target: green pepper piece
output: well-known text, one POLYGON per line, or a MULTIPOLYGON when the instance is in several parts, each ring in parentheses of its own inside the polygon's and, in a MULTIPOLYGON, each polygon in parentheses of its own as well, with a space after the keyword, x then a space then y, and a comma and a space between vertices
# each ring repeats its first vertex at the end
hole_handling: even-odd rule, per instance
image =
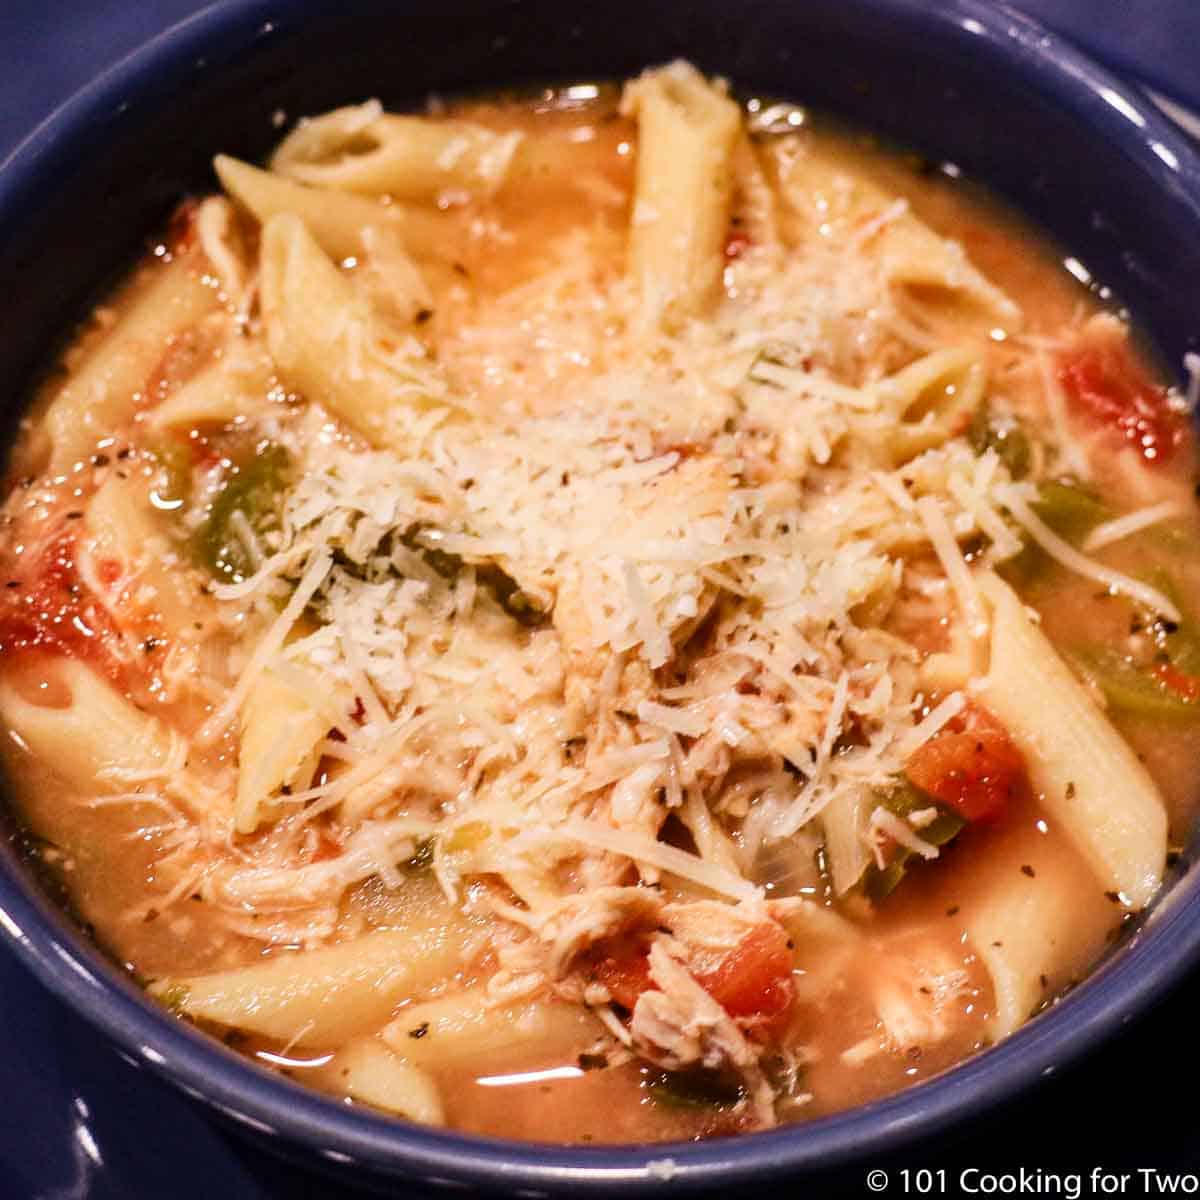
POLYGON ((1194 720, 1200 717, 1200 698, 1192 697, 1173 687, 1154 670, 1156 666, 1171 668, 1183 676, 1200 680, 1200 629, 1172 576, 1160 566, 1150 573, 1149 581, 1173 602, 1180 611, 1180 621, 1176 623, 1154 614, 1142 613, 1145 623, 1140 629, 1154 640, 1155 654, 1152 664, 1140 664, 1110 648, 1078 650, 1073 656, 1080 669, 1099 687, 1114 710, 1133 716, 1171 720, 1194 720))
MULTIPOLYGON (((1077 544, 1094 528, 1112 517, 1112 511, 1091 491, 1077 484, 1059 480, 1050 480, 1039 487, 1039 498, 1029 506, 1053 532, 1070 543, 1077 544)), ((1022 550, 999 566, 998 573, 1017 589, 1028 585, 1054 562, 1036 543, 1028 541, 1022 550)))
POLYGON ((659 1071, 651 1073, 647 1079, 647 1089, 654 1102, 668 1108, 681 1109, 716 1108, 724 1109, 733 1107, 744 1098, 744 1091, 736 1079, 721 1071, 695 1067, 674 1071, 659 1071))
MULTIPOLYGON (((938 808, 938 815, 930 824, 919 830, 914 830, 921 839, 939 847, 947 844, 966 826, 966 820, 908 781, 901 779, 893 790, 879 794, 879 803, 903 820, 914 812, 933 807, 938 808)), ((863 888, 869 898, 877 902, 891 894, 906 875, 914 852, 906 847, 897 846, 890 862, 882 870, 872 863, 863 875, 863 888)))
POLYGON ((1173 578, 1164 568, 1158 567, 1150 573, 1149 581, 1170 600, 1180 612, 1180 620, 1177 624, 1151 613, 1148 631, 1153 637, 1160 658, 1184 674, 1200 677, 1200 628, 1192 611, 1173 578))
POLYGON ((1187 621, 1172 632, 1165 632, 1160 637, 1160 642, 1171 664, 1184 674, 1200 677, 1200 635, 1193 623, 1187 621))
POLYGON ((1013 479, 1023 479, 1028 473, 1033 459, 1029 439, 1015 422, 1004 424, 993 420, 985 404, 976 409, 967 432, 967 440, 977 456, 981 456, 989 449, 993 450, 1008 469, 1013 479))
POLYGON ((1044 523, 1062 538, 1073 543, 1081 540, 1094 528, 1113 516, 1112 510, 1092 491, 1078 484, 1059 480, 1050 480, 1040 486, 1038 499, 1031 506, 1044 523))
POLYGON ((532 628, 544 624, 547 619, 547 614, 532 596, 520 588, 518 582, 492 562, 477 567, 477 578, 480 584, 490 591, 502 609, 522 625, 532 628))
POLYGON ((1128 715, 1167 720, 1200 720, 1200 702, 1185 696, 1154 675, 1152 667, 1140 667, 1110 649, 1096 653, 1080 653, 1075 656, 1082 669, 1100 688, 1113 709, 1128 715))
POLYGON ((213 500, 208 517, 195 533, 193 544, 197 559, 219 578, 234 580, 248 576, 253 570, 253 564, 245 547, 231 525, 233 514, 241 512, 256 535, 264 534, 277 526, 281 496, 285 486, 289 467, 289 456, 282 446, 272 444, 233 473, 213 500))

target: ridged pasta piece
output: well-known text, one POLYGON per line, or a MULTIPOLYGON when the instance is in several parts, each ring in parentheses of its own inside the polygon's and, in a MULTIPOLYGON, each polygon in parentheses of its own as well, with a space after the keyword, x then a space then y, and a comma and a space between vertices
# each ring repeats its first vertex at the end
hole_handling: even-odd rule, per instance
POLYGON ((214 158, 214 169, 225 191, 263 225, 278 215, 288 214, 302 219, 323 250, 337 261, 371 252, 371 230, 384 240, 392 238, 412 253, 420 254, 423 248, 435 248, 446 233, 436 214, 400 205, 384 205, 375 200, 355 194, 301 184, 226 155, 214 158))
POLYGON ((544 1063, 573 1058, 593 1044, 605 1032, 599 1020, 585 1007, 559 1000, 532 999, 505 1005, 491 1003, 486 988, 480 986, 404 1008, 398 1017, 382 1030, 382 1038, 406 1060, 431 1068, 475 1064, 499 1071, 511 1062, 528 1061, 531 1053, 539 1055, 544 1063))
POLYGON ((894 465, 898 465, 963 433, 983 399, 987 381, 986 365, 978 354, 967 348, 948 348, 927 354, 873 386, 882 409, 895 417, 895 425, 887 431, 888 448, 894 465))
POLYGON ((960 244, 937 234, 913 214, 906 201, 896 198, 831 156, 807 146, 805 154, 794 156, 777 155, 771 164, 790 217, 786 224, 795 243, 821 236, 846 247, 847 255, 859 256, 874 265, 887 285, 907 291, 916 303, 932 302, 966 323, 984 328, 999 326, 1011 332, 1021 327, 1024 318, 1018 305, 971 263, 960 244))
POLYGON ((739 106, 686 62, 676 62, 645 73, 626 88, 620 110, 637 119, 638 135, 635 192, 629 243, 628 270, 641 292, 643 318, 650 324, 663 322, 668 328, 702 312, 717 294, 721 280, 734 182, 733 160, 741 125, 739 106))
POLYGON ((1110 723, 1031 618, 1016 593, 990 571, 977 574, 978 587, 993 611, 988 674, 973 688, 980 701, 1001 721, 1026 759, 1032 783, 1044 810, 1059 823, 1104 883, 1135 907, 1144 907, 1161 885, 1167 850, 1167 819, 1163 799, 1145 767, 1110 723))
POLYGON ((383 930, 346 942, 297 953, 285 952, 251 966, 191 977, 155 979, 149 992, 192 1018, 302 1046, 328 1046, 375 1031, 390 1018, 396 1005, 410 996, 427 991, 462 967, 464 925, 459 921, 440 922, 428 919, 405 930, 383 930))
POLYGON ((301 182, 328 188, 377 195, 386 194, 402 202, 430 204, 449 191, 461 191, 475 198, 491 196, 502 184, 523 135, 512 132, 502 134, 465 120, 434 121, 418 116, 386 114, 375 103, 340 108, 303 122, 281 143, 270 161, 272 170, 301 182))
POLYGON ((219 360, 203 368, 146 415, 146 425, 150 429, 188 431, 199 426, 220 424, 261 413, 268 408, 267 393, 271 385, 272 366, 265 354, 248 349, 235 341, 224 352, 219 360))
POLYGON ((404 452, 408 447, 407 427, 412 414, 454 404, 436 363, 413 334, 388 325, 329 259, 298 217, 287 214, 273 217, 263 229, 261 256, 262 310, 269 350, 283 379, 310 400, 321 403, 376 446, 404 452))
POLYGON ((65 694, 70 701, 59 708, 30 703, 9 682, 0 682, 0 716, 7 727, 18 736, 35 759, 46 764, 79 795, 128 791, 134 782, 159 774, 170 761, 173 742, 170 731, 163 723, 139 710, 90 668, 75 659, 63 658, 47 663, 42 672, 54 693, 65 694))
POLYGON ((315 1083, 325 1083, 338 1093, 422 1124, 441 1125, 445 1120, 444 1109, 437 1085, 427 1072, 402 1059, 377 1038, 361 1038, 338 1050, 327 1064, 305 1077, 315 1083))
POLYGON ((236 218, 236 209, 225 196, 215 195, 208 197, 198 205, 195 215, 195 230, 198 243, 208 262, 211 272, 219 280, 223 296, 238 310, 245 312, 250 293, 252 270, 252 254, 236 218))
POLYGON ((92 453, 99 440, 124 427, 134 414, 141 394, 171 339, 194 325, 218 307, 218 291, 203 280, 196 255, 183 253, 167 264, 151 268, 147 281, 140 285, 114 325, 104 332, 50 401, 42 423, 50 442, 49 474, 63 474, 92 453))
POLYGON ((1043 1004, 1084 971, 1103 947, 1105 935, 1120 913, 1101 894, 1101 884, 1083 861, 1066 854, 1049 839, 1026 829, 1013 829, 991 839, 973 865, 969 896, 962 904, 960 920, 974 952, 987 969, 993 984, 993 1003, 987 1026, 994 1041, 1015 1031, 1043 1004))
POLYGON ((337 708, 337 701, 331 698, 330 681, 296 667, 286 680, 268 670, 257 679, 242 708, 237 792, 234 808, 235 827, 239 833, 251 833, 274 814, 281 788, 292 785, 304 787, 311 778, 317 762, 316 746, 332 727, 331 708, 337 708))
MULTIPOLYGON (((93 564, 104 562, 120 564, 121 572, 107 597, 110 603, 123 604, 133 602, 159 619, 163 632, 173 637, 194 629, 196 621, 214 606, 172 546, 150 504, 145 479, 135 475, 125 480, 115 473, 107 478, 88 504, 85 517, 87 534, 80 559, 89 575, 93 564)), ((102 579, 95 586, 105 588, 102 579)))

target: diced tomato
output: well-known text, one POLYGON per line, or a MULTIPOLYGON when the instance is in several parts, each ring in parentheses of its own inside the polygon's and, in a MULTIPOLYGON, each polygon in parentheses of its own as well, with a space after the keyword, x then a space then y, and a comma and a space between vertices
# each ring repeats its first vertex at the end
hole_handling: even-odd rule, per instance
MULTIPOLYGON (((696 980, 731 1016, 769 1027, 790 1009, 794 989, 792 979, 793 958, 786 933, 777 925, 765 923, 754 928, 709 970, 695 973, 696 980)), ((615 1002, 632 1011, 641 994, 655 986, 650 975, 647 947, 640 940, 628 938, 606 945, 605 952, 594 957, 589 974, 594 981, 606 987, 615 1002)))
POLYGON ((1182 415, 1171 408, 1167 389, 1151 380, 1133 353, 1125 335, 1096 336, 1059 357, 1058 377, 1075 410, 1096 422, 1117 432, 1150 463, 1166 461, 1184 437, 1185 425, 1182 415))
POLYGON ((1169 663, 1158 663, 1151 668, 1151 672, 1160 683, 1188 703, 1200 702, 1200 677, 1188 674, 1169 663))
POLYGON ((792 975, 793 957, 786 933, 781 927, 772 923, 764 923, 755 927, 721 961, 715 969, 697 977, 699 982, 732 1017, 759 1018, 768 1024, 781 1017, 791 1007, 794 991, 792 975))
POLYGON ((65 530, 48 541, 32 561, 0 591, 0 654, 11 654, 22 650, 53 649, 74 657, 108 658, 106 641, 116 634, 107 613, 89 594, 80 581, 75 564, 76 540, 73 531, 65 530))
POLYGON ((1000 816, 1013 799, 1026 793, 1029 787, 1024 759, 1007 734, 991 714, 982 709, 972 708, 943 732, 928 741, 910 756, 904 772, 912 784, 949 807, 968 822, 987 821, 1000 816))
POLYGON ((654 986, 650 977, 647 947, 630 939, 610 947, 610 952, 596 959, 591 973, 596 982, 606 987, 613 1000, 627 1009, 632 1010, 641 994, 654 986))

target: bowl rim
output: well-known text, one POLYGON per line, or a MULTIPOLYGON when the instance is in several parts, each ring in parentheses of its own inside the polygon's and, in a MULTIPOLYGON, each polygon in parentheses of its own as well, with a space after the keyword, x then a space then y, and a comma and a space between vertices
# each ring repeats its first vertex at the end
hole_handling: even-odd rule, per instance
MULTIPOLYGON (((728 1187, 873 1161, 994 1108, 1075 1060, 1141 1015, 1200 960, 1200 883, 1177 878, 1119 954, 1095 969, 1085 984, 996 1046, 898 1094, 831 1116, 762 1133, 704 1142, 609 1146, 568 1146, 461 1134, 355 1110, 271 1073, 165 1012, 90 945, 37 886, 12 845, 0 848, 0 927, 22 963, 56 996, 107 1036, 134 1065, 144 1065, 217 1113, 258 1135, 276 1135, 328 1164, 364 1167, 385 1178, 541 1194, 557 1189, 657 1191, 668 1179, 674 1191, 728 1187)), ((1200 156, 1195 145, 1132 85, 1121 81, 1069 43, 1022 14, 983 0, 854 0, 859 8, 957 28, 979 48, 1048 93, 1074 116, 1117 139, 1165 191, 1184 201, 1200 231, 1200 156)), ((242 50, 284 31, 302 0, 218 0, 125 55, 46 117, 0 162, 0 242, 29 199, 47 185, 62 149, 79 143, 101 118, 122 114, 169 76, 178 88, 192 71, 209 69, 211 46, 234 43, 242 50)))

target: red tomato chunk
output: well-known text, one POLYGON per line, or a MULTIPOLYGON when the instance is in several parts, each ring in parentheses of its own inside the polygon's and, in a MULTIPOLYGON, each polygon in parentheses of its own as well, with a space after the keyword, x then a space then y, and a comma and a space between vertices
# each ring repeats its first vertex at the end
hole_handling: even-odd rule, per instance
MULTIPOLYGON (((733 1017, 769 1026, 789 1011, 793 997, 793 957, 786 933, 777 925, 766 923, 755 927, 711 969, 693 973, 697 981, 733 1017)), ((590 972, 595 981, 604 985, 617 1003, 632 1011, 641 993, 655 987, 649 971, 648 948, 638 940, 629 939, 608 947, 608 952, 594 959, 590 972)))
POLYGON ((697 977, 699 982, 731 1016, 752 1019, 756 1018, 771 1022, 785 1014, 791 1006, 794 991, 792 979, 793 957, 786 933, 776 924, 760 924, 749 933, 721 961, 715 969, 697 977))
POLYGON ((1133 354, 1125 336, 1092 336, 1059 358, 1058 377, 1074 410, 1101 426, 1115 430, 1150 463, 1166 461, 1185 436, 1183 417, 1171 407, 1168 389, 1152 381, 1133 354))
POLYGON ((974 708, 920 748, 908 760, 905 773, 912 784, 935 798, 969 822, 992 820, 999 817, 1013 799, 1027 791, 1028 781, 1023 757, 1001 726, 985 710, 974 708))
POLYGON ((107 639, 116 635, 109 616, 91 597, 80 581, 75 564, 76 542, 73 532, 65 531, 48 541, 31 563, 23 564, 20 573, 7 580, 0 596, 0 653, 9 654, 22 650, 51 648, 76 657, 105 656, 107 639))

